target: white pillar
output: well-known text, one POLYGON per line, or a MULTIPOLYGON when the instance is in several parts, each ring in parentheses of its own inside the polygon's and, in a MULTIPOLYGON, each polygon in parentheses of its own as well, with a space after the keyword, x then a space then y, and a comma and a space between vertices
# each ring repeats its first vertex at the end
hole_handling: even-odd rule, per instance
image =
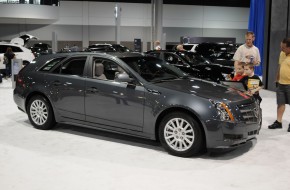
POLYGON ((119 3, 116 3, 114 11, 115 21, 115 40, 117 44, 120 44, 120 31, 121 15, 121 7, 119 3))
POLYGON ((82 4, 82 14, 83 12, 82 21, 82 47, 85 48, 89 46, 89 37, 90 39, 89 32, 89 2, 87 1, 83 1, 82 4))
POLYGON ((165 43, 163 40, 163 0, 152 0, 152 21, 151 25, 152 29, 152 44, 151 46, 153 50, 154 46, 154 42, 157 40, 159 40, 161 44, 161 48, 164 49, 165 49, 165 43))
POLYGON ((52 52, 57 52, 58 51, 57 36, 56 32, 54 30, 52 33, 52 52))

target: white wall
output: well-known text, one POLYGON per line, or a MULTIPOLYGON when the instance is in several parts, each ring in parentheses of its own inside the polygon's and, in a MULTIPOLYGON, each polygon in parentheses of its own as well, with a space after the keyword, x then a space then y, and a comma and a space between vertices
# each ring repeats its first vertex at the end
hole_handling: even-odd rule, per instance
MULTIPOLYGON (((249 12, 249 8, 227 7, 199 6, 177 5, 171 5, 165 4, 163 12, 163 27, 181 27, 204 28, 215 28, 238 29, 247 29, 249 12)), ((123 3, 119 3, 122 9, 121 14, 121 26, 144 26, 146 27, 151 26, 151 4, 123 3)), ((114 26, 115 24, 114 11, 115 3, 103 2, 89 2, 86 4, 89 18, 89 25, 109 25, 114 26)), ((86 14, 81 8, 85 2, 61 1, 60 8, 60 19, 54 24, 63 24, 61 25, 69 24, 82 25, 82 16, 86 14)))
MULTIPOLYGON (((115 24, 114 11, 115 3, 103 2, 73 1, 61 1, 59 9, 59 19, 55 21, 50 19, 32 19, 0 18, 0 40, 6 40, 24 33, 30 33, 38 37, 42 40, 52 40, 52 31, 56 32, 58 40, 63 41, 69 40, 76 41, 81 41, 84 39, 91 41, 115 41, 115 24)), ((165 4, 163 12, 163 29, 166 34, 167 42, 179 42, 181 36, 204 37, 236 37, 238 42, 244 42, 244 33, 247 29, 248 22, 249 8, 221 7, 184 5, 171 5, 165 4)), ((151 4, 119 3, 122 9, 121 16, 121 41, 132 41, 136 38, 140 38, 144 42, 150 41, 151 35, 150 29, 151 23, 151 4)))
MULTIPOLYGON (((18 18, 35 19, 50 19, 52 20, 59 19, 59 7, 55 6, 49 6, 41 5, 43 6, 38 5, 24 4, 4 4, 0 3, 0 18, 18 18)), ((0 20, 5 21, 5 19, 0 20)))

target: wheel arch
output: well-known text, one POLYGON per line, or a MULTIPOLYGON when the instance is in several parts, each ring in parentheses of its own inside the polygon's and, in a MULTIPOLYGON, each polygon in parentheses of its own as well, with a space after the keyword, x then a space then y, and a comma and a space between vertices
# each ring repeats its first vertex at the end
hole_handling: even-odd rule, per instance
POLYGON ((185 108, 179 107, 172 107, 165 110, 160 113, 155 124, 155 137, 157 141, 159 141, 159 137, 158 132, 160 124, 164 117, 168 114, 172 112, 181 112, 189 115, 190 116, 191 116, 200 124, 203 137, 204 137, 204 142, 206 147, 206 139, 204 126, 200 119, 197 115, 197 114, 192 111, 185 108))
POLYGON ((54 110, 52 104, 50 100, 45 94, 46 93, 38 92, 40 91, 35 91, 31 93, 26 97, 25 104, 25 110, 27 114, 27 107, 29 102, 31 98, 37 95, 43 96, 48 102, 53 110, 53 114, 54 112, 54 110))

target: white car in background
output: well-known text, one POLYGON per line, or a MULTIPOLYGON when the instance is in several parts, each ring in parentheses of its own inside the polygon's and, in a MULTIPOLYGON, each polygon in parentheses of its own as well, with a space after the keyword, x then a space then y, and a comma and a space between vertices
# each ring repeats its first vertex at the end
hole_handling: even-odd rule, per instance
POLYGON ((21 59, 23 60, 23 64, 25 65, 32 61, 35 57, 31 50, 23 46, 27 41, 33 38, 36 39, 35 37, 27 34, 25 35, 18 37, 20 38, 15 38, 10 41, 12 42, 0 42, 0 70, 5 69, 5 65, 3 64, 4 56, 5 53, 8 47, 11 47, 13 52, 15 55, 17 59, 21 59))

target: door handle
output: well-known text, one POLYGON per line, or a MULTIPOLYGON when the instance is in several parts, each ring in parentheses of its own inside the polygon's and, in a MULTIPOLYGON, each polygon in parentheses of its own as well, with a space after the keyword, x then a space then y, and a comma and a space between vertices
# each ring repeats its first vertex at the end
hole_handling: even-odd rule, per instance
POLYGON ((160 95, 161 93, 159 91, 152 89, 147 89, 148 92, 155 95, 160 95))
POLYGON ((96 87, 90 87, 92 88, 88 88, 87 91, 93 93, 95 93, 99 91, 96 87))

